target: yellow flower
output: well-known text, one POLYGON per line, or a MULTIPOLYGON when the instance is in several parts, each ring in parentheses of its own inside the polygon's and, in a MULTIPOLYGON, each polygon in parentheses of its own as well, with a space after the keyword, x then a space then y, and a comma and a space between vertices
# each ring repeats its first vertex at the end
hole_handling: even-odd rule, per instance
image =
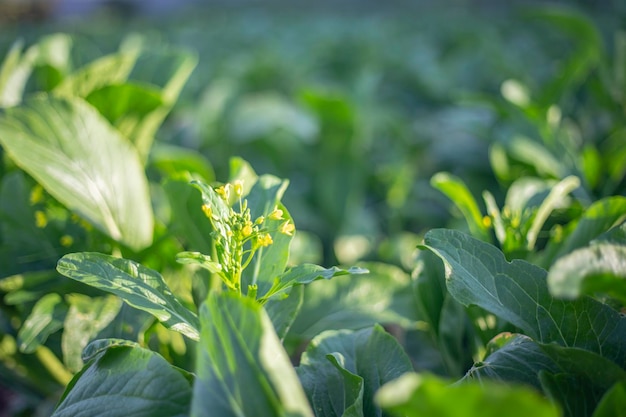
POLYGON ((253 229, 251 224, 249 222, 247 225, 246 223, 242 229, 242 233, 243 237, 247 237, 251 235, 253 233, 253 229))
POLYGON ((202 206, 202 210, 206 216, 207 218, 211 218, 212 214, 212 209, 209 205, 205 204, 203 205, 202 206))
POLYGON ((231 184, 228 183, 215 189, 215 192, 222 197, 223 200, 228 201, 230 197, 230 192, 231 184))
POLYGON ((288 221, 283 223, 279 229, 280 233, 290 236, 292 236, 294 231, 295 231, 295 225, 288 221))
POLYGON ((269 234, 265 233, 266 234, 262 234, 257 237, 257 242, 259 246, 266 247, 272 244, 273 243, 273 239, 272 238, 269 234))
POLYGON ((233 184, 233 188, 236 196, 241 197, 243 194, 243 181, 241 180, 235 180, 233 184))
POLYGON ((74 241, 73 237, 69 235, 63 235, 60 239, 60 244, 64 247, 68 247, 72 245, 74 241))
POLYGON ((492 220, 490 216, 484 216, 482 220, 482 223, 484 227, 489 228, 492 226, 492 220))
POLYGON ((283 218, 283 212, 282 210, 275 207, 273 211, 267 217, 273 220, 282 220, 283 218))
POLYGON ((40 203, 44 201, 44 191, 42 186, 38 184, 36 185, 35 185, 31 191, 30 196, 30 204, 33 205, 40 203))
POLYGON ((263 216, 258 217, 255 221, 255 224, 259 225, 263 223, 265 221, 265 217, 263 216))
POLYGON ((48 220, 46 214, 42 211, 37 211, 34 213, 35 217, 35 223, 38 228, 44 228, 48 225, 48 220))

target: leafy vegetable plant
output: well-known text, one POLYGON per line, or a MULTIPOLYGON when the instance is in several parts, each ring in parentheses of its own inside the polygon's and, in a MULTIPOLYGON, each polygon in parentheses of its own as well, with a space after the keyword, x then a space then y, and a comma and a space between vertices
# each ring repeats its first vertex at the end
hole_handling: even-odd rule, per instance
POLYGON ((233 415, 259 413, 263 415, 312 415, 305 393, 282 345, 276 328, 283 334, 289 328, 301 303, 302 294, 298 286, 344 274, 359 274, 367 271, 359 268, 329 269, 307 264, 286 268, 290 241, 295 231, 294 224, 280 199, 288 183, 271 176, 260 176, 249 185, 242 178, 215 188, 200 182, 193 183, 202 193, 202 210, 212 227, 211 238, 214 245, 214 257, 197 252, 181 252, 177 261, 207 269, 220 282, 199 305, 199 315, 175 296, 159 273, 134 262, 97 253, 77 253, 65 255, 58 263, 57 271, 73 279, 119 296, 130 305, 154 315, 163 325, 197 342, 197 364, 190 374, 171 367, 163 358, 138 345, 116 339, 98 340, 87 347, 83 360, 87 363, 69 385, 54 415, 73 415, 77 409, 88 409, 101 415, 119 415, 107 405, 112 401, 131 410, 141 406, 141 412, 153 415, 183 415, 189 411, 192 415, 233 415), (164 408, 158 399, 168 395, 177 383, 179 388, 171 405, 174 409, 164 408), (144 378, 151 378, 154 388, 142 388, 144 378), (108 391, 100 383, 106 376, 108 391), (137 383, 124 384, 129 378, 137 383))

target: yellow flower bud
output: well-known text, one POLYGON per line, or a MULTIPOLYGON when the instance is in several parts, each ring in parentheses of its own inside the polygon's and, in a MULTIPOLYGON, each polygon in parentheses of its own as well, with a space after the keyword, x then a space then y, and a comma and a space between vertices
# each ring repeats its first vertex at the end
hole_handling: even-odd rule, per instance
POLYGON ((261 216, 257 218, 254 223, 258 225, 262 224, 265 220, 265 217, 263 216, 261 216))
POLYGON ((48 225, 48 220, 46 214, 42 211, 37 211, 34 213, 35 219, 35 223, 38 228, 44 228, 48 225))
POLYGON ((72 245, 74 241, 73 237, 69 235, 63 235, 60 239, 60 244, 64 247, 68 247, 72 245))
POLYGON ((484 216, 482 220, 482 223, 484 227, 489 228, 492 226, 492 220, 490 216, 484 216))
POLYGON ((241 197, 243 194, 243 181, 241 180, 235 180, 233 186, 234 191, 236 196, 241 197))
POLYGON ((30 204, 33 205, 40 203, 44 201, 44 191, 42 186, 38 184, 36 185, 35 185, 31 191, 30 196, 30 204))
POLYGON ((242 233, 243 237, 247 237, 251 235, 253 233, 253 229, 251 224, 246 224, 242 229, 242 233))

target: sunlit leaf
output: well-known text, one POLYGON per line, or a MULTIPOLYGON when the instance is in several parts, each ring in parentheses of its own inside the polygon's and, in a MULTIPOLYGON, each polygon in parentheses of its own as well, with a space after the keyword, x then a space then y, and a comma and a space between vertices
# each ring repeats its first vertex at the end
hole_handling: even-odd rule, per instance
POLYGON ((107 292, 117 295, 130 305, 153 315, 167 327, 179 332, 193 339, 198 339, 199 333, 199 323, 196 315, 185 307, 181 303, 172 293, 159 273, 132 261, 102 254, 85 252, 69 254, 59 260, 57 270, 65 276, 107 292))

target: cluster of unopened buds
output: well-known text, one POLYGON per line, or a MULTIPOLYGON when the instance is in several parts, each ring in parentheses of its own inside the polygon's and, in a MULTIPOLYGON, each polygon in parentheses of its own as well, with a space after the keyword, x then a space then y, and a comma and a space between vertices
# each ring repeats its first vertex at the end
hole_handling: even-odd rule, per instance
POLYGON ((285 219, 283 210, 276 206, 268 213, 252 219, 247 200, 243 197, 244 189, 242 180, 238 180, 215 188, 214 191, 229 208, 227 215, 219 215, 217 210, 206 203, 202 207, 203 212, 211 222, 214 230, 213 235, 217 257, 214 266, 225 283, 232 290, 240 291, 241 275, 244 269, 250 264, 258 250, 273 244, 272 234, 279 233, 290 236, 295 232, 295 226, 289 219, 285 219), (230 205, 232 195, 235 199, 234 204, 230 205))

